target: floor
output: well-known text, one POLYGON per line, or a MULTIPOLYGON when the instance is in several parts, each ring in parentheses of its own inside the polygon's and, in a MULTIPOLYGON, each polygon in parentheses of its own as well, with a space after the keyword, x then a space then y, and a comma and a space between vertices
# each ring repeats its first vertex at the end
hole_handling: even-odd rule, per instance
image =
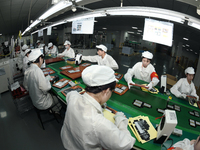
MULTIPOLYGON (((59 124, 55 120, 44 124, 46 130, 43 130, 41 126, 34 110, 31 110, 21 115, 17 112, 15 105, 10 92, 6 92, 1 94, 0 95, 0 149, 3 150, 47 150, 45 149, 52 150, 63 150, 64 148, 62 144, 60 136, 60 132, 62 125, 62 120, 59 124)), ((168 73, 178 77, 179 78, 184 76, 183 70, 180 66, 175 63, 175 58, 171 58, 170 56, 156 52, 152 61, 152 62, 159 76, 165 73, 168 73)), ((134 55, 129 57, 123 55, 119 55, 119 49, 115 49, 108 53, 113 56, 119 65, 120 69, 117 71, 121 73, 126 73, 127 69, 133 66, 136 62, 141 61, 141 54, 134 55)))

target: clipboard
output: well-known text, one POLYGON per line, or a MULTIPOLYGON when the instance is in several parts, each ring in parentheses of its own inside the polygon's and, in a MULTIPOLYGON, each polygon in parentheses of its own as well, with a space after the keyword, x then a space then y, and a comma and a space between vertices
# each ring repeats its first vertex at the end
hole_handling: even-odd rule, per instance
POLYGON ((61 79, 52 85, 55 87, 59 88, 60 89, 66 86, 70 81, 70 80, 64 78, 62 79, 61 79))
POLYGON ((75 68, 74 68, 66 70, 61 71, 60 73, 68 77, 69 77, 73 80, 77 78, 81 77, 81 74, 83 70, 81 67, 77 67, 75 68))
POLYGON ((45 63, 48 64, 61 61, 64 61, 64 59, 57 57, 56 58, 52 58, 48 59, 45 60, 45 63))
POLYGON ((46 68, 42 70, 45 76, 47 76, 49 74, 54 74, 56 72, 50 68, 46 68))
POLYGON ((72 66, 68 65, 66 66, 61 67, 58 69, 65 70, 73 68, 72 66))
POLYGON ((126 86, 122 84, 117 84, 117 82, 115 88, 113 92, 117 94, 121 95, 125 94, 128 90, 129 89, 128 86, 126 86))
POLYGON ((121 80, 123 76, 123 74, 117 73, 115 73, 115 77, 117 80, 121 80))
POLYGON ((73 91, 77 91, 78 93, 83 94, 85 91, 83 88, 78 85, 71 87, 66 89, 61 92, 65 97, 69 92, 73 91))

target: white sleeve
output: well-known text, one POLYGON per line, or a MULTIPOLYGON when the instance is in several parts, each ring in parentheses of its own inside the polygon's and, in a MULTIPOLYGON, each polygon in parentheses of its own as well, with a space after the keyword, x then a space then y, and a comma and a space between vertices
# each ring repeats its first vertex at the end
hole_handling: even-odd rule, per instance
POLYGON ((177 97, 181 97, 181 91, 180 93, 178 89, 181 87, 182 81, 182 79, 180 79, 175 85, 174 84, 172 88, 170 88, 171 93, 175 95, 177 97))
POLYGON ((132 66, 134 67, 128 69, 127 73, 124 75, 124 80, 125 78, 126 82, 129 82, 131 80, 132 82, 132 78, 134 74, 135 68, 136 65, 132 66))
POLYGON ((24 74, 24 79, 23 84, 24 88, 28 91, 27 78, 26 74, 25 76, 24 74))
POLYGON ((178 147, 183 149, 184 150, 194 150, 194 144, 190 145, 190 140, 186 138, 182 141, 180 141, 174 144, 173 147, 178 147))
POLYGON ((97 55, 93 56, 82 56, 82 60, 87 61, 93 62, 97 62, 99 58, 99 56, 97 55))
POLYGON ((40 88, 42 90, 44 94, 47 94, 50 89, 51 89, 51 85, 48 79, 46 79, 42 71, 41 70, 37 70, 36 72, 37 76, 36 75, 37 78, 39 90, 40 88))
POLYGON ((58 54, 59 55, 65 56, 65 54, 67 51, 67 50, 66 48, 63 52, 58 54))
POLYGON ((109 65, 113 70, 117 70, 119 67, 116 61, 111 57, 109 58, 111 58, 109 64, 109 65))
POLYGON ((154 87, 155 86, 159 83, 160 80, 156 77, 154 77, 151 82, 152 82, 152 86, 154 87))
POLYGON ((98 138, 101 145, 104 149, 111 149, 120 150, 125 149, 127 150, 132 148, 135 142, 135 138, 133 138, 127 128, 127 124, 126 126, 122 125, 119 126, 119 128, 111 122, 104 117, 98 118, 100 117, 96 118, 99 119, 98 123, 95 124, 94 128, 96 132, 98 138))
POLYGON ((199 98, 200 97, 196 94, 196 90, 194 84, 192 82, 192 90, 191 95, 197 97, 198 100, 199 98))

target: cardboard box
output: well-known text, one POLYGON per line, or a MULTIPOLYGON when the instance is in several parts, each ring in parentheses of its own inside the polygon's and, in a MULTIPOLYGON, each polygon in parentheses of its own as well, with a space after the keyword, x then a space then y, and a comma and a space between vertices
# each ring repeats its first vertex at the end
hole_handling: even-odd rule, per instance
POLYGON ((165 74, 167 75, 167 89, 170 89, 175 83, 176 85, 177 79, 176 77, 169 74, 165 74))

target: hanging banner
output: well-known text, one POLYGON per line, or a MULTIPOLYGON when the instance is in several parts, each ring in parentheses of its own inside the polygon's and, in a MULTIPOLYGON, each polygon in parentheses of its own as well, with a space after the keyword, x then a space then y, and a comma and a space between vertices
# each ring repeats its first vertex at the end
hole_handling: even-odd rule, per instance
POLYGON ((52 29, 51 25, 50 27, 47 28, 47 35, 51 35, 52 29))
POLYGON ((43 30, 39 30, 38 33, 38 37, 44 36, 43 35, 43 30))

